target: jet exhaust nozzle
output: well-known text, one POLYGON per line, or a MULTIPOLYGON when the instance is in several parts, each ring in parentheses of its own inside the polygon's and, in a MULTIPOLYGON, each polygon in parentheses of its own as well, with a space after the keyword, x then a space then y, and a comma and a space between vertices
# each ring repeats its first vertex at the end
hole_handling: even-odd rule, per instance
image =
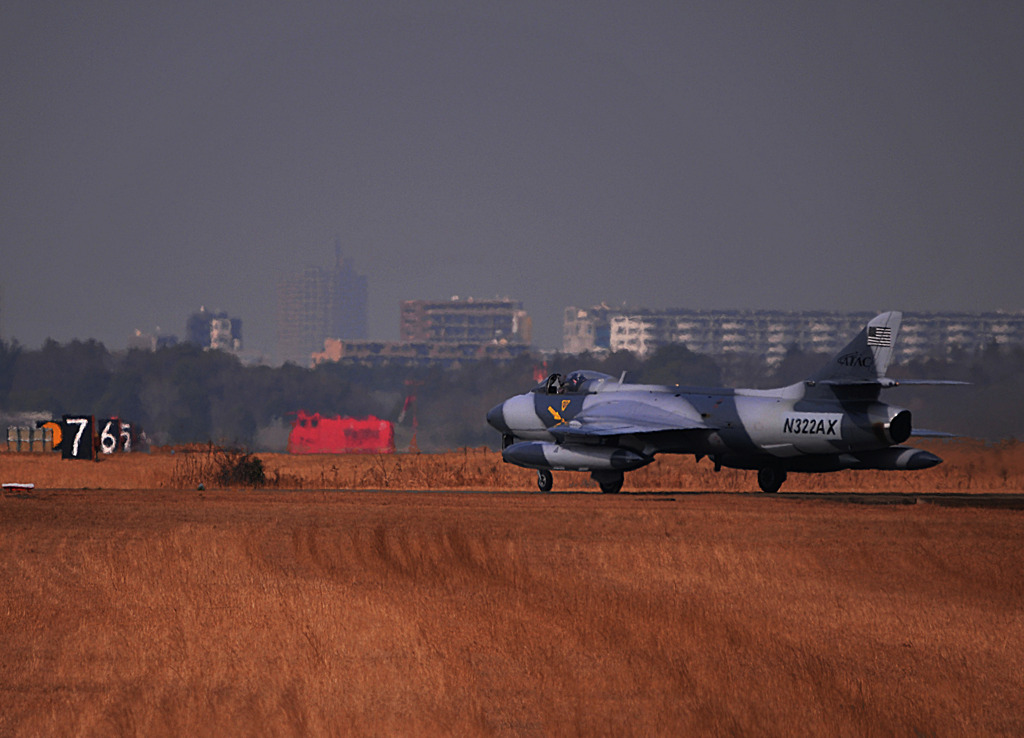
POLYGON ((909 439, 912 433, 912 424, 911 413, 906 410, 902 410, 895 414, 889 422, 886 429, 888 437, 892 443, 899 444, 909 439))
POLYGON ((514 443, 502 450, 503 461, 527 468, 540 469, 582 471, 628 471, 649 464, 652 459, 627 449, 613 447, 561 445, 549 442, 533 441, 514 443))
POLYGON ((909 439, 912 434, 912 416, 910 411, 899 407, 881 404, 877 404, 869 410, 868 417, 875 430, 876 437, 888 444, 895 445, 902 443, 909 439))

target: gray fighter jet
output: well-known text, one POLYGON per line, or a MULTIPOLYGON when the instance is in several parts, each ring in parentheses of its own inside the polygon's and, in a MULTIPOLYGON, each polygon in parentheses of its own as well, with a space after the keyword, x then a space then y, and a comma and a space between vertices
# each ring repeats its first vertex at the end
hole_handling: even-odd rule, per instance
POLYGON ((904 384, 964 384, 959 382, 899 381, 885 377, 903 314, 895 311, 877 315, 850 343, 815 374, 804 381, 781 388, 765 390, 631 384, 594 371, 576 371, 566 376, 553 374, 530 392, 510 398, 487 412, 487 422, 503 434, 503 461, 538 471, 538 488, 549 492, 553 483, 552 470, 588 471, 604 493, 620 492, 626 472, 647 465, 660 453, 693 454, 698 461, 708 456, 718 472, 722 467, 757 470, 759 487, 768 494, 778 491, 790 472, 827 472, 845 469, 920 470, 942 463, 939 457, 929 452, 900 445, 913 436, 949 436, 931 431, 914 431, 909 410, 880 401, 881 390, 904 384))

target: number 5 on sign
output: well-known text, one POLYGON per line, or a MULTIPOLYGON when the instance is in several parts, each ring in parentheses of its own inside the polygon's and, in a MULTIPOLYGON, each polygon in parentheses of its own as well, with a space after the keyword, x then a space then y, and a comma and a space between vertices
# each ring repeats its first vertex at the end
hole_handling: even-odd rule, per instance
POLYGON ((62 417, 63 429, 62 458, 69 459, 85 459, 90 460, 94 458, 93 438, 94 434, 94 418, 90 416, 70 416, 66 415, 62 417))
POLYGON ((132 437, 132 426, 130 422, 120 421, 119 425, 120 431, 121 450, 125 452, 132 452, 132 447, 131 439, 132 437))

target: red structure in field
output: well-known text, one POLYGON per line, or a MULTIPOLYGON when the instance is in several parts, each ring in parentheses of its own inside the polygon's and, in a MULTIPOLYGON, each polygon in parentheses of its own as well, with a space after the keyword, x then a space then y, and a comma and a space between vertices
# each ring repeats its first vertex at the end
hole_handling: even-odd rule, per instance
POLYGON ((293 454, 344 453, 393 453, 395 449, 393 423, 372 416, 362 419, 322 416, 318 413, 310 414, 299 410, 289 435, 288 452, 293 454))

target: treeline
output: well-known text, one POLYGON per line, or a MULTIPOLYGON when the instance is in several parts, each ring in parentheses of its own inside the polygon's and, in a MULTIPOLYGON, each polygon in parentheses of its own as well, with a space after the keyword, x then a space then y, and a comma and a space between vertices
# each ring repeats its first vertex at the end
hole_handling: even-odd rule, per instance
MULTIPOLYGON (((415 426, 418 447, 427 451, 486 445, 497 449, 499 437, 484 421, 486 410, 514 393, 525 391, 547 372, 589 368, 617 377, 627 371, 628 381, 709 386, 725 383, 762 388, 797 381, 817 369, 826 358, 792 350, 778 369, 769 373, 759 359, 736 357, 718 362, 678 346, 664 347, 644 362, 625 351, 601 359, 585 356, 524 357, 508 363, 472 362, 455 369, 392 366, 376 368, 330 363, 311 369, 288 364, 281 367, 245 366, 233 355, 184 344, 155 351, 111 352, 94 340, 62 344, 49 340, 38 350, 26 350, 15 342, 0 342, 0 412, 9 415, 20 412, 117 416, 141 425, 153 443, 160 445, 211 441, 258 450, 281 450, 296 410, 354 417, 373 416, 395 421, 399 449, 407 447, 415 426)), ((887 391, 883 399, 911 408, 919 425, 990 439, 1024 435, 1024 386, 1017 380, 1024 355, 1022 348, 992 348, 977 356, 962 356, 891 369, 890 374, 897 377, 961 379, 975 383, 970 387, 911 387, 887 391)))

